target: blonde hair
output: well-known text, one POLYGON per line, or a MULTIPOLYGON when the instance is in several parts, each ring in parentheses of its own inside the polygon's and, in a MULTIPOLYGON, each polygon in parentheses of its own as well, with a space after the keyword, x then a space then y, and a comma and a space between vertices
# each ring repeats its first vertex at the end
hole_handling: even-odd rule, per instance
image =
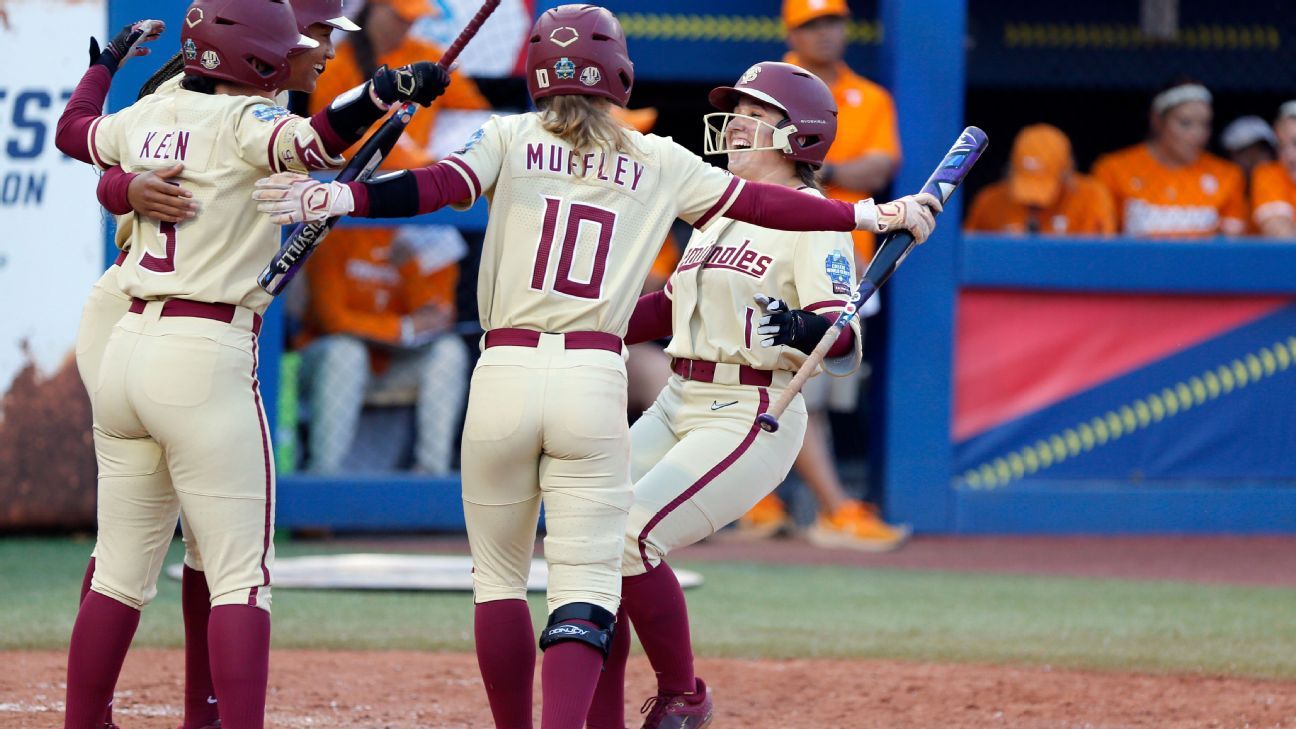
POLYGON ((563 94, 542 98, 537 103, 543 128, 571 145, 577 153, 583 153, 600 151, 611 154, 619 152, 633 155, 636 150, 628 130, 608 110, 606 103, 595 97, 563 94))

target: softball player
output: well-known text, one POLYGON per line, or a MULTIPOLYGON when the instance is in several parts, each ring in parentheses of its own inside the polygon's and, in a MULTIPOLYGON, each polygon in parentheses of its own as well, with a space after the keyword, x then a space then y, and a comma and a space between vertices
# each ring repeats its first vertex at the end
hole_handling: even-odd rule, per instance
MULTIPOLYGON (((182 573, 182 610, 185 632, 185 666, 184 719, 180 729, 215 726, 218 718, 207 653, 207 632, 210 596, 198 552, 182 510, 180 521, 186 548, 182 573)), ((162 222, 179 223, 195 215, 191 192, 171 183, 183 170, 182 162, 168 168, 127 174, 118 164, 103 173, 97 190, 99 200, 109 212, 123 217, 133 212, 162 222)), ((119 258, 95 284, 85 305, 78 333, 77 362, 87 392, 92 394, 100 360, 113 325, 126 313, 132 300, 119 287, 116 273, 130 243, 128 219, 118 226, 119 258)), ((285 89, 311 92, 321 71, 335 55, 331 38, 333 30, 356 31, 358 27, 343 15, 342 0, 299 0, 292 6, 299 31, 320 45, 290 55, 290 73, 285 89)), ((159 69, 141 89, 141 97, 153 93, 173 93, 180 88, 184 57, 182 53, 159 69)), ((92 554, 83 582, 80 600, 89 592, 96 561, 92 554)), ((158 480, 161 486, 170 482, 166 469, 137 478, 158 480)), ((124 42, 133 28, 124 29, 118 41, 124 42)), ((112 727, 110 703, 104 724, 112 727)))
MULTIPOLYGON (((634 501, 627 523, 622 562, 622 613, 634 624, 659 680, 658 695, 645 703, 645 728, 706 726, 712 719, 712 699, 703 682, 694 676, 684 595, 665 558, 671 551, 699 541, 740 516, 784 479, 800 450, 807 416, 800 394, 791 403, 776 433, 762 435, 756 420, 787 383, 847 301, 855 283, 851 236, 843 232, 785 232, 727 219, 694 233, 664 291, 642 296, 630 321, 627 343, 673 335, 669 348, 674 376, 631 430, 634 501)), ((706 153, 729 155, 729 170, 740 178, 766 180, 823 200, 814 178, 837 132, 836 104, 826 84, 795 64, 764 62, 748 68, 735 86, 714 89, 708 99, 721 112, 707 115, 706 153)), ((630 634, 622 629, 614 637, 614 645, 588 721, 592 729, 624 728, 623 681, 630 634)), ((859 367, 861 348, 857 321, 837 341, 824 366, 836 375, 847 375, 859 367)))
MULTIPOLYGON (((371 217, 404 217, 487 196, 491 203, 478 284, 484 350, 472 377, 462 447, 464 509, 474 564, 475 632, 479 662, 497 727, 531 727, 533 639, 525 586, 541 502, 546 514, 545 557, 549 563, 548 620, 538 644, 544 649, 542 729, 582 728, 611 638, 621 587, 619 568, 631 495, 623 337, 636 299, 672 219, 679 217, 701 229, 724 216, 795 229, 913 226, 925 238, 937 201, 911 198, 887 207, 827 200, 775 185, 745 182, 709 165, 671 140, 623 128, 609 113, 609 104, 626 105, 634 78, 621 26, 609 10, 590 5, 564 5, 541 14, 529 36, 527 79, 538 112, 493 118, 457 152, 433 166, 386 175, 365 183, 321 183, 300 175, 280 174, 263 181, 256 197, 275 222, 286 223, 348 214, 371 217)), ((733 265, 756 265, 743 251, 733 265)))
MULTIPOLYGON (((224 727, 263 725, 273 518, 273 475, 268 440, 255 377, 257 328, 269 298, 254 283, 259 263, 278 247, 275 229, 246 214, 245 186, 270 169, 319 169, 340 164, 336 152, 346 148, 391 103, 402 99, 427 103, 444 89, 445 76, 431 64, 385 71, 308 122, 267 102, 291 77, 290 54, 321 45, 299 33, 291 6, 275 0, 199 0, 188 9, 182 39, 186 78, 169 93, 156 93, 118 114, 98 117, 112 70, 91 66, 59 123, 58 147, 72 156, 132 171, 186 164, 183 180, 206 213, 179 224, 132 215, 122 228, 133 244, 115 274, 116 286, 132 299, 99 358, 86 357, 98 371, 91 383, 100 471, 99 532, 91 590, 81 605, 70 648, 66 726, 98 726, 142 607, 156 594, 156 578, 182 502, 196 552, 203 555, 210 598, 210 665, 224 727)), ((309 68, 311 84, 323 61, 309 68)))

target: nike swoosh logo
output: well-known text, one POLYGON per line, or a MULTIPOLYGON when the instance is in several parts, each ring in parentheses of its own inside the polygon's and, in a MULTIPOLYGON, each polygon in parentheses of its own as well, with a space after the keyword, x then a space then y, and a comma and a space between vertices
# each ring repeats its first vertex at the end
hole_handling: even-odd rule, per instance
POLYGON ((738 403, 740 401, 733 401, 725 403, 720 403, 717 401, 713 401, 711 408, 711 410, 715 411, 738 403))
POLYGON ((217 700, 214 696, 209 696, 207 699, 207 703, 212 705, 217 704, 217 700))

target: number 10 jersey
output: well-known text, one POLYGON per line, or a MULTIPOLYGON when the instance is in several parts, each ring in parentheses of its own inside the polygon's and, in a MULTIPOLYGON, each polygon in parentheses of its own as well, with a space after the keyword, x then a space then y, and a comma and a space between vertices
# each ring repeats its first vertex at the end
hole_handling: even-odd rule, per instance
POLYGON ((710 165, 669 138, 626 130, 630 143, 625 151, 574 150, 571 145, 544 129, 538 112, 505 117, 493 116, 464 146, 444 161, 464 176, 473 195, 461 205, 465 208, 484 195, 491 205, 477 289, 481 323, 486 330, 513 327, 545 332, 600 331, 623 336, 644 281, 674 219, 678 217, 700 229, 722 216, 744 185, 740 179, 710 165))

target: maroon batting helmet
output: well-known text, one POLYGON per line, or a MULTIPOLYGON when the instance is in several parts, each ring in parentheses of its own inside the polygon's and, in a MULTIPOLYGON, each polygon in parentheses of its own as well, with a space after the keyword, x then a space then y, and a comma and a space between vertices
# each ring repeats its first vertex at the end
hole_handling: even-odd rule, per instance
POLYGON ((300 33, 305 33, 310 26, 316 23, 324 23, 336 29, 346 31, 357 31, 361 28, 347 17, 343 10, 344 0, 292 0, 292 5, 300 33))
POLYGON ((300 34, 292 6, 285 0, 194 0, 186 12, 181 35, 181 44, 185 59, 185 73, 247 85, 266 90, 274 90, 288 78, 290 71, 287 57, 292 52, 317 46, 317 42, 300 34))
POLYGON ((713 88, 708 97, 713 107, 732 114, 742 95, 779 108, 788 116, 776 126, 775 144, 789 159, 820 167, 835 137, 837 129, 837 105, 827 85, 815 75, 796 65, 779 62, 763 62, 750 67, 734 86, 713 88))
POLYGON ((530 34, 526 64, 528 89, 533 100, 555 95, 584 95, 604 97, 624 107, 630 96, 634 78, 633 65, 629 57, 624 33, 614 14, 600 6, 568 4, 556 7, 542 14, 535 23, 530 34))

